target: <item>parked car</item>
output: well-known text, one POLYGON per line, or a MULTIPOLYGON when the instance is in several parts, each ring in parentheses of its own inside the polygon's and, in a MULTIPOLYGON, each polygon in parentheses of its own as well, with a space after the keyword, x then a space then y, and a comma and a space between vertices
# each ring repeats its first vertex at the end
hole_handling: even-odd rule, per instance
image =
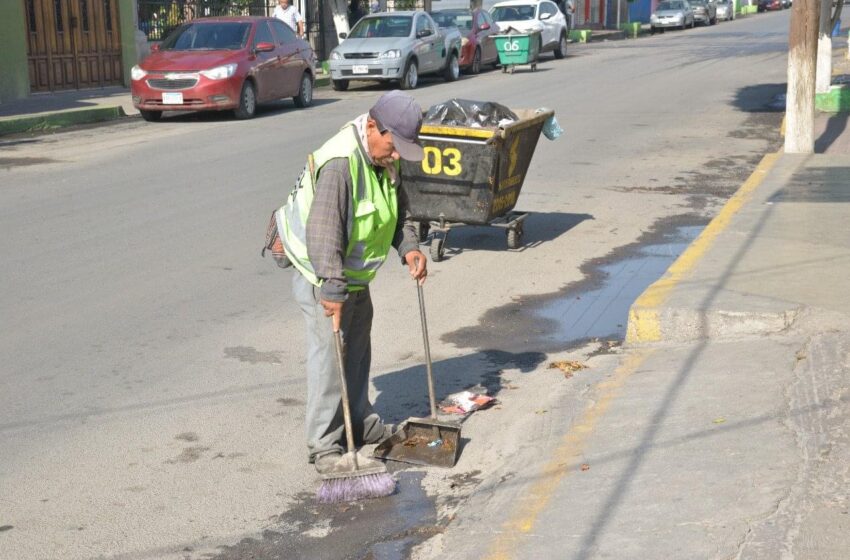
POLYGON ((771 11, 775 11, 782 10, 783 8, 782 0, 758 0, 758 6, 757 11, 760 12, 771 11))
POLYGON ((349 80, 391 81, 399 80, 401 89, 415 89, 420 75, 441 73, 447 82, 458 79, 460 69, 461 35, 457 27, 441 28, 425 11, 400 11, 374 14, 363 18, 352 28, 350 34, 339 34, 343 42, 330 53, 330 68, 333 90, 344 91, 349 87, 349 80))
POLYGON ((482 65, 498 63, 498 55, 495 43, 491 36, 497 33, 498 29, 487 11, 478 9, 474 10, 464 9, 450 9, 432 12, 432 17, 440 27, 457 27, 460 31, 462 36, 459 62, 461 69, 473 74, 479 74, 482 65))
POLYGON ((540 52, 553 51, 556 58, 560 59, 566 57, 568 32, 567 20, 556 4, 548 0, 511 0, 504 2, 500 2, 494 5, 490 12, 493 19, 498 25, 501 32, 505 32, 509 29, 514 29, 522 33, 540 31, 540 52))
POLYGON ((735 19, 735 6, 731 0, 717 0, 716 16, 718 20, 729 21, 735 19))
POLYGON ((693 28, 695 24, 694 12, 690 4, 687 0, 666 0, 659 3, 655 11, 650 15, 650 30, 653 35, 658 29, 662 31, 667 28, 675 28, 684 30, 687 26, 693 28))
POLYGON ((165 111, 207 110, 233 110, 237 118, 246 119, 254 116, 257 104, 291 96, 297 107, 307 107, 312 103, 315 74, 315 55, 307 42, 298 38, 282 21, 270 17, 206 17, 185 23, 176 29, 142 62, 131 69, 131 93, 133 103, 146 121, 157 121, 165 111))
POLYGON ((709 2, 706 0, 687 0, 693 9, 695 21, 703 25, 714 25, 717 19, 716 12, 716 4, 709 2))

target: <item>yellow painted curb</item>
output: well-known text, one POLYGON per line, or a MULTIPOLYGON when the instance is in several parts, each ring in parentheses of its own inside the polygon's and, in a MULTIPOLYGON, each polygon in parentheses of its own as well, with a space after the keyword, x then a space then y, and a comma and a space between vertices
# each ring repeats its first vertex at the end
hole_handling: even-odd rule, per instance
POLYGON ((639 349, 627 354, 610 379, 597 385, 598 393, 592 403, 587 407, 579 420, 564 436, 550 459, 518 503, 515 512, 503 526, 485 558, 489 560, 509 560, 514 558, 522 539, 531 533, 540 514, 547 508, 562 480, 570 474, 581 471, 587 440, 602 417, 610 407, 612 402, 620 393, 626 381, 646 360, 653 353, 654 349, 639 349))
POLYGON ((782 153, 778 152, 765 155, 751 175, 731 198, 726 203, 718 214, 668 269, 663 277, 646 289, 630 308, 626 338, 626 343, 641 343, 658 342, 662 340, 660 310, 674 288, 692 271, 714 242, 720 233, 726 229, 735 215, 751 197, 755 190, 763 181, 782 153))

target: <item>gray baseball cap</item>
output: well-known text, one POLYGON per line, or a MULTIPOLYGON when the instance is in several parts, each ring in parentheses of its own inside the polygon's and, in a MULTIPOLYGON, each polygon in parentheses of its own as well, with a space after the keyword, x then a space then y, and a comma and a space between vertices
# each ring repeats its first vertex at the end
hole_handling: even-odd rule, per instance
POLYGON ((422 111, 419 105, 412 97, 398 90, 394 90, 382 95, 369 112, 369 116, 376 121, 380 129, 390 131, 393 135, 393 145, 401 158, 410 161, 421 161, 424 157, 424 151, 418 140, 419 131, 422 124, 422 111))

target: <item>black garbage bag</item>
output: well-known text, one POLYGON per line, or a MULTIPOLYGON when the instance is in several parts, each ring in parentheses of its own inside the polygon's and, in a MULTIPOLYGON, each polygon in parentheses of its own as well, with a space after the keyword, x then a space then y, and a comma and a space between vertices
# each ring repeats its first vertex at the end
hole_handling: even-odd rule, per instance
POLYGON ((442 103, 431 106, 426 113, 423 122, 427 124, 432 124, 475 127, 497 127, 501 121, 507 119, 514 121, 520 120, 518 116, 508 108, 498 103, 492 102, 467 100, 454 98, 442 103))

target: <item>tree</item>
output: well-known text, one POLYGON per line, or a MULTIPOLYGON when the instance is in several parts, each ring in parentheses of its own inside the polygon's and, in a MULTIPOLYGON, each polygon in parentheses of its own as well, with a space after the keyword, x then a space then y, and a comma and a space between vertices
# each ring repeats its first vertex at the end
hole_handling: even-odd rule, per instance
POLYGON ((797 0, 793 3, 789 39, 788 80, 786 102, 786 120, 785 153, 814 153, 815 80, 816 74, 817 44, 820 14, 820 0, 797 0))
POLYGON ((832 42, 831 33, 842 12, 843 1, 836 2, 833 6, 833 0, 821 0, 819 32, 817 50, 816 93, 828 93, 831 86, 832 62, 832 42))
POLYGON ((350 30, 348 20, 348 0, 331 0, 331 5, 332 15, 337 36, 343 33, 347 34, 350 30))

